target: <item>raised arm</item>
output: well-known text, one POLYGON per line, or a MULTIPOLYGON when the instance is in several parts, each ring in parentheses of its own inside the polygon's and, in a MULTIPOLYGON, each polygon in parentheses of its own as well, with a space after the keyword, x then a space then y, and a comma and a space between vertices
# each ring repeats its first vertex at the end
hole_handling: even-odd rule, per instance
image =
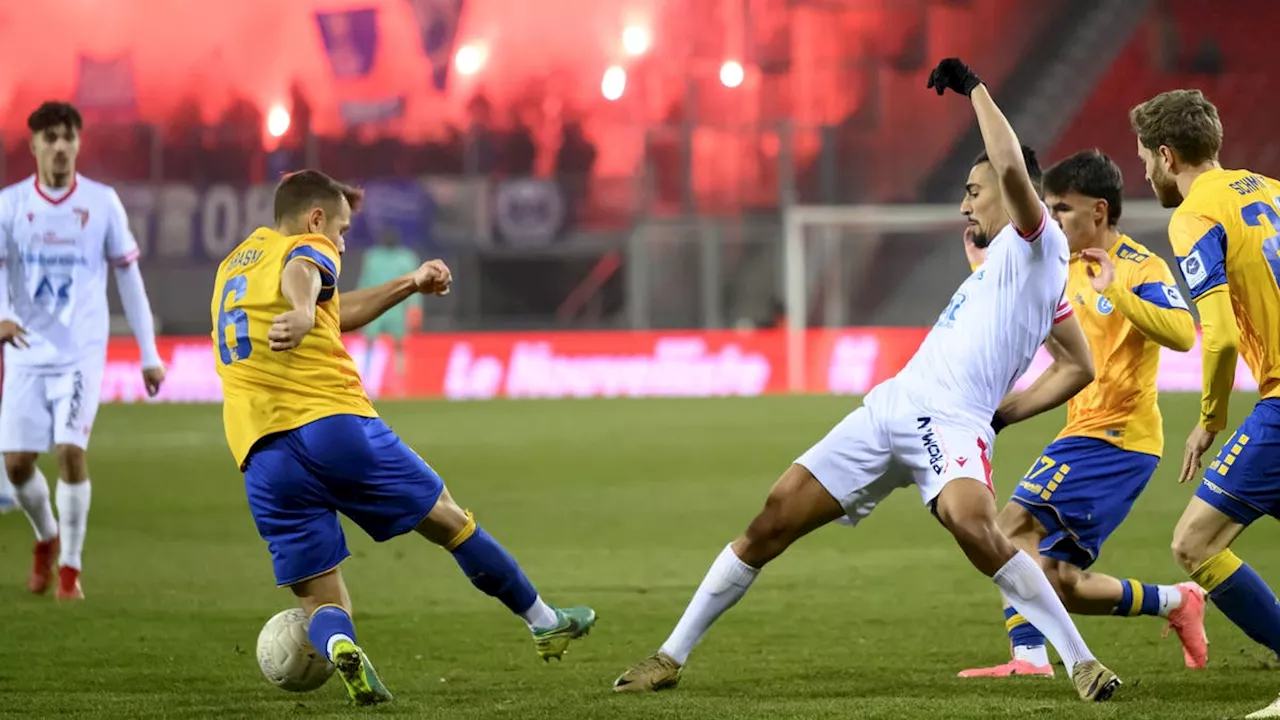
POLYGON ((426 293, 444 295, 449 293, 452 279, 450 269, 439 259, 426 262, 413 271, 377 286, 356 290, 342 295, 340 307, 340 325, 343 332, 358 330, 415 293, 426 293))
POLYGON ((971 94, 971 100, 978 120, 987 154, 1000 183, 1004 205, 1016 229, 1024 236, 1030 236, 1039 229, 1044 218, 1044 210, 1038 194, 1030 178, 1022 150, 1022 146, 1015 132, 990 95, 985 85, 978 85, 971 94))
POLYGON ((1024 236, 1030 236, 1039 230, 1044 217, 1044 211, 1039 196, 1027 170, 1021 143, 1013 129, 978 76, 966 65, 957 58, 946 58, 931 73, 928 85, 942 95, 947 88, 970 98, 978 121, 987 156, 998 178, 1005 208, 1016 229, 1024 236))
POLYGON ((1009 394, 1001 404, 993 421, 997 430, 1006 425, 1016 423, 1057 407, 1068 400, 1094 380, 1095 370, 1091 352, 1079 321, 1071 314, 1059 314, 1044 345, 1053 359, 1053 363, 1025 391, 1009 394))
POLYGON ((405 300, 418 291, 412 274, 407 274, 373 287, 359 289, 342 294, 340 306, 340 324, 342 332, 351 332, 366 326, 387 311, 405 300))

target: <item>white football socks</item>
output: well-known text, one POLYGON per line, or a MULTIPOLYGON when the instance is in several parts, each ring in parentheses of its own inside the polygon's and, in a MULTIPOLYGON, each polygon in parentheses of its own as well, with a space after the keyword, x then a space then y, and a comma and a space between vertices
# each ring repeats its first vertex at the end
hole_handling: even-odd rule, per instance
POLYGON ((542 630, 554 628, 559 624, 554 610, 538 596, 532 606, 524 612, 520 613, 520 617, 524 620, 531 630, 542 630))
POLYGON ((22 486, 15 486, 16 501, 23 509, 31 524, 37 540, 43 542, 58 537, 58 525, 54 517, 51 504, 48 482, 38 468, 32 477, 22 486))
POLYGON ((1038 564, 1025 552, 1019 551, 992 577, 994 581, 1017 612, 1038 629, 1054 647, 1071 675, 1076 664, 1095 659, 1071 619, 1066 609, 1038 564))
POLYGON ((1047 649, 1043 644, 1036 646, 1014 646, 1012 655, 1014 660, 1026 662, 1037 667, 1042 667, 1050 664, 1047 649))
POLYGON ((80 483, 71 484, 59 479, 56 489, 56 500, 58 511, 58 525, 61 538, 61 550, 59 565, 73 568, 77 570, 81 569, 81 559, 87 527, 87 518, 89 513, 91 496, 91 484, 89 478, 80 483))
POLYGON ((715 560, 675 628, 660 650, 682 665, 686 663, 688 657, 692 650, 719 617, 743 597, 758 574, 759 570, 743 563, 733 551, 731 546, 727 546, 715 560))
POLYGON ((1183 599, 1182 591, 1179 587, 1170 585, 1157 585, 1159 600, 1159 616, 1167 618, 1170 612, 1177 609, 1181 606, 1183 599))

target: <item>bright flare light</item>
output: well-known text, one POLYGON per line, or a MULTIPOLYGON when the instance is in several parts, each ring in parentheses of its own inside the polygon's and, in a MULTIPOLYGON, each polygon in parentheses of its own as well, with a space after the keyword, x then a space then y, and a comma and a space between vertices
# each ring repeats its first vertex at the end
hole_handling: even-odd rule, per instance
POLYGON ((642 55, 649 49, 651 42, 650 32, 644 27, 637 25, 632 25, 625 28, 622 38, 624 49, 629 56, 638 56, 642 55))
POLYGON ((269 110, 267 118, 267 130, 270 135, 277 138, 281 137, 288 131, 291 120, 289 112, 282 105, 276 105, 269 110))
POLYGON ((735 61, 726 61, 721 67, 719 75, 721 81, 723 85, 729 88, 735 88, 741 85, 744 81, 745 73, 743 66, 739 63, 735 61))
POLYGON ((454 60, 456 69, 463 75, 473 75, 479 71, 483 65, 484 61, 484 54, 481 49, 473 45, 466 45, 458 50, 454 60))
POLYGON ((604 74, 601 85, 601 91, 605 98, 610 101, 614 101, 620 98, 624 93, 627 79, 625 70, 621 67, 616 65, 608 68, 604 74))

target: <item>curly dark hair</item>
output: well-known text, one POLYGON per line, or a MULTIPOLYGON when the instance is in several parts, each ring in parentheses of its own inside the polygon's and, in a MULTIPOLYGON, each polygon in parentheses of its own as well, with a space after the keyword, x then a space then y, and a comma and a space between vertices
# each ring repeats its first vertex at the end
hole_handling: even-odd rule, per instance
POLYGON ((32 133, 38 133, 63 125, 77 133, 82 129, 83 125, 82 117, 76 108, 69 103, 57 101, 46 101, 37 108, 29 117, 27 123, 28 127, 32 133))

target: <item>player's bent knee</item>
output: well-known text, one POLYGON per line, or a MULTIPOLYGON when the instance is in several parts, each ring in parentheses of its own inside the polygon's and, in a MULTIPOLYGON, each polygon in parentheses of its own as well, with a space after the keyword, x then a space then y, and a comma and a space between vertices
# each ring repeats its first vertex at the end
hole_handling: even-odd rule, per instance
POLYGON ((88 479, 87 454, 84 449, 74 445, 63 444, 55 446, 54 453, 59 469, 61 479, 68 483, 73 484, 83 482, 88 479))
POLYGON ((1075 566, 1065 562, 1044 558, 1041 565, 1047 577, 1060 595, 1066 597, 1075 595, 1080 584, 1084 578, 1084 572, 1075 566))
POLYGON ((450 549, 466 539, 463 535, 475 529, 474 517, 458 505, 445 490, 432 508, 415 529, 421 535, 434 544, 450 549))
POLYGON ((19 452, 4 453, 4 460, 6 472, 11 482, 16 485, 24 484, 33 477, 36 471, 37 453, 19 452))
POLYGON ((1188 573, 1194 572, 1198 568, 1210 557, 1216 553, 1207 546, 1203 538, 1191 533, 1176 531, 1171 546, 1172 553, 1176 562, 1188 573))
POLYGON ((1199 498, 1193 498, 1175 528, 1171 548, 1175 561, 1188 573, 1194 572, 1208 559, 1229 547, 1242 530, 1243 526, 1199 498))

